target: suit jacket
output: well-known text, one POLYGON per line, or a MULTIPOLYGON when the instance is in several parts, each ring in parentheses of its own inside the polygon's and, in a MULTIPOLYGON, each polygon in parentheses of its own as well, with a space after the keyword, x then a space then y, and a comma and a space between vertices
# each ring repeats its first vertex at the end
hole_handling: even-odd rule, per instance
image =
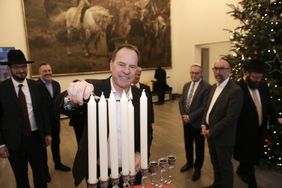
MULTIPOLYGON (((230 79, 221 93, 215 102, 213 107, 209 115, 209 124, 207 125, 209 129, 209 135, 208 139, 213 141, 214 143, 218 145, 233 146, 235 143, 235 139, 237 124, 237 120, 239 116, 241 109, 243 101, 242 92, 239 86, 230 79)), ((216 84, 212 86, 211 91, 209 95, 207 105, 204 111, 203 120, 204 124, 208 109, 215 91, 217 86, 216 84)))
MULTIPOLYGON (((75 159, 72 171, 73 171, 73 174, 76 186, 80 184, 80 183, 84 178, 88 177, 88 148, 87 129, 84 129, 84 132, 80 141, 77 153, 75 159)), ((139 99, 141 95, 141 90, 136 87, 131 87, 133 98, 132 102, 134 107, 134 111, 135 119, 134 117, 135 124, 134 122, 135 130, 135 150, 136 152, 140 151, 140 108, 139 99)), ((85 80, 94 85, 96 95, 100 96, 103 91, 105 97, 108 98, 111 91, 111 87, 110 78, 102 80, 85 80)), ((70 114, 63 109, 63 102, 65 95, 63 94, 57 97, 57 102, 61 109, 64 114, 70 114)), ((148 147, 149 149, 152 141, 152 133, 153 131, 150 123, 148 123, 148 147)), ((84 115, 84 118, 87 118, 86 108, 86 104, 80 108, 75 109, 84 115)), ((148 99, 148 104, 151 102, 149 97, 148 99)), ((148 116, 151 117, 149 113, 148 112, 148 116)), ((97 140, 98 145, 99 147, 98 138, 97 140)), ((75 112, 70 112, 71 114, 75 112)), ((150 105, 147 106, 150 108, 150 105)), ((150 112, 150 109, 147 110, 150 112)), ((108 130, 109 132, 109 127, 108 130)))
MULTIPOLYGON (((23 121, 19 103, 18 98, 11 79, 8 79, 0 83, 0 141, 0 145, 5 144, 9 150, 16 150, 20 145, 22 141, 23 131, 23 127, 22 123, 23 121)), ((38 130, 43 144, 46 135, 50 135, 50 125, 48 117, 48 112, 45 108, 46 104, 46 94, 42 86, 35 81, 27 79, 27 81, 31 97, 34 115, 38 130)))
POLYGON ((190 82, 186 83, 183 87, 182 95, 180 97, 179 102, 179 106, 180 114, 183 115, 189 115, 190 120, 189 124, 190 124, 195 128, 200 128, 201 123, 202 121, 202 117, 204 109, 207 99, 211 86, 206 82, 203 80, 201 80, 195 92, 189 109, 187 111, 186 106, 186 101, 189 90, 190 87, 192 82, 190 82))
POLYGON ((55 101, 56 97, 61 93, 61 89, 60 85, 57 81, 53 80, 52 79, 51 85, 52 83, 53 94, 53 98, 51 95, 44 82, 40 79, 36 80, 42 85, 45 90, 45 91, 47 94, 48 105, 49 113, 51 117, 50 118, 52 127, 53 126, 60 126, 60 115, 59 110, 60 109, 56 108, 55 101))
POLYGON ((242 90, 244 99, 243 107, 238 120, 238 126, 236 139, 236 143, 234 153, 234 158, 240 161, 245 162, 257 163, 261 155, 263 144, 263 137, 264 139, 263 133, 265 133, 268 116, 270 116, 274 119, 278 119, 278 114, 275 107, 271 101, 268 88, 265 83, 261 83, 258 89, 260 96, 262 107, 262 118, 263 120, 260 128, 258 124, 258 116, 256 108, 246 83, 244 80, 240 80, 238 83, 242 90))

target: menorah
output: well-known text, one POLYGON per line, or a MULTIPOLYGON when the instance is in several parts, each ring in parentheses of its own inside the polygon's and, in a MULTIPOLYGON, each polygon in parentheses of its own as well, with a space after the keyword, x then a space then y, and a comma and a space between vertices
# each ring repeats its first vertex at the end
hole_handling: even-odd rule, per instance
MULTIPOLYGON (((103 94, 99 97, 92 95, 87 105, 88 117, 88 175, 89 173, 88 182, 88 188, 92 188, 97 187, 99 181, 99 186, 105 188, 107 187, 110 180, 114 188, 118 187, 120 176, 122 177, 123 182, 123 187, 133 187, 136 173, 135 170, 135 156, 134 133, 134 107, 132 104, 132 95, 127 97, 124 91, 120 99, 121 100, 116 100, 113 93, 111 92, 110 96, 107 100, 103 94), (122 170, 119 174, 118 155, 118 141, 117 128, 119 125, 121 129, 121 166, 122 170), (100 177, 97 177, 97 136, 99 137, 99 155, 100 177), (109 145, 108 143, 107 129, 107 125, 109 125, 109 145), (111 176, 108 175, 109 166, 111 170, 111 176), (108 157, 108 144, 110 153, 110 157, 108 157), (97 128, 98 127, 99 131, 97 135, 97 128), (120 108, 116 108, 118 104, 120 108), (109 159, 110 164, 107 163, 109 159)), ((147 124, 148 111, 147 98, 145 92, 143 91, 140 99, 140 145, 142 181, 143 187, 147 178, 148 166, 147 124)))

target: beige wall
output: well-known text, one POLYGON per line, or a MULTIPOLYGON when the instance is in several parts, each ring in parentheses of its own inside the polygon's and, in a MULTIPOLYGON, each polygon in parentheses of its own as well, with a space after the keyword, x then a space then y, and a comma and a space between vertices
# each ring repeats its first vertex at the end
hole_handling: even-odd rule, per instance
MULTIPOLYGON (((230 16, 225 13, 231 10, 226 5, 226 3, 233 3, 239 0, 236 0, 171 0, 171 14, 172 36, 172 69, 167 69, 167 74, 171 77, 167 82, 173 87, 174 91, 180 93, 183 85, 189 78, 188 74, 189 66, 193 63, 200 63, 201 60, 199 50, 202 45, 209 45, 211 54, 210 59, 211 64, 221 55, 227 52, 230 44, 225 42, 229 39, 229 33, 223 30, 225 28, 231 29, 235 27, 236 23, 231 16, 230 16)), ((0 46, 15 46, 15 47, 23 50, 26 55, 27 53, 27 49, 25 37, 24 21, 21 0, 0 0, 0 21, 1 25, 0 30, 0 46)), ((78 78, 82 79, 89 78, 105 78, 109 76, 109 74, 93 74, 90 75, 58 77, 54 78, 61 83, 62 89, 65 89, 72 80, 78 78)), ((154 71, 144 71, 142 75, 141 81, 144 81, 153 79, 154 71)), ((211 83, 213 83, 213 78, 210 76, 211 83)))

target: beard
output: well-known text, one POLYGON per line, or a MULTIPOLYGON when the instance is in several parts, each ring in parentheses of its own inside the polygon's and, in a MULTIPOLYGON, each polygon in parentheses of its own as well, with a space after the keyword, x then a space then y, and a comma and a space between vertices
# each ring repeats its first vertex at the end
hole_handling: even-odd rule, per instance
POLYGON ((260 84, 260 82, 256 81, 252 81, 249 77, 245 77, 247 78, 245 79, 247 84, 249 87, 249 88, 253 90, 258 88, 260 84))
POLYGON ((20 82, 24 81, 27 75, 28 74, 23 74, 25 73, 19 75, 13 74, 12 73, 12 77, 17 81, 20 82))

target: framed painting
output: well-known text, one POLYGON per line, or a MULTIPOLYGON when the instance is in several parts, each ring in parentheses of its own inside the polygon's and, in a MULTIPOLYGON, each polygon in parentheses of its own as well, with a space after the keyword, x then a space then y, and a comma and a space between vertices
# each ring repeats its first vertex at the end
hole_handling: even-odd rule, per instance
POLYGON ((36 77, 40 63, 48 63, 52 66, 54 75, 86 74, 109 71, 109 63, 111 55, 116 46, 123 43, 130 43, 137 46, 141 54, 139 64, 143 69, 152 69, 160 65, 163 67, 171 67, 171 53, 170 0, 55 0, 23 0, 23 4, 26 23, 26 28, 29 58, 36 62, 30 66, 31 75, 36 77))
POLYGON ((0 47, 0 77, 0 81, 2 81, 6 79, 10 78, 11 74, 10 73, 10 68, 9 70, 8 65, 1 65, 4 62, 8 61, 7 55, 10 50, 15 49, 14 47, 0 47))

